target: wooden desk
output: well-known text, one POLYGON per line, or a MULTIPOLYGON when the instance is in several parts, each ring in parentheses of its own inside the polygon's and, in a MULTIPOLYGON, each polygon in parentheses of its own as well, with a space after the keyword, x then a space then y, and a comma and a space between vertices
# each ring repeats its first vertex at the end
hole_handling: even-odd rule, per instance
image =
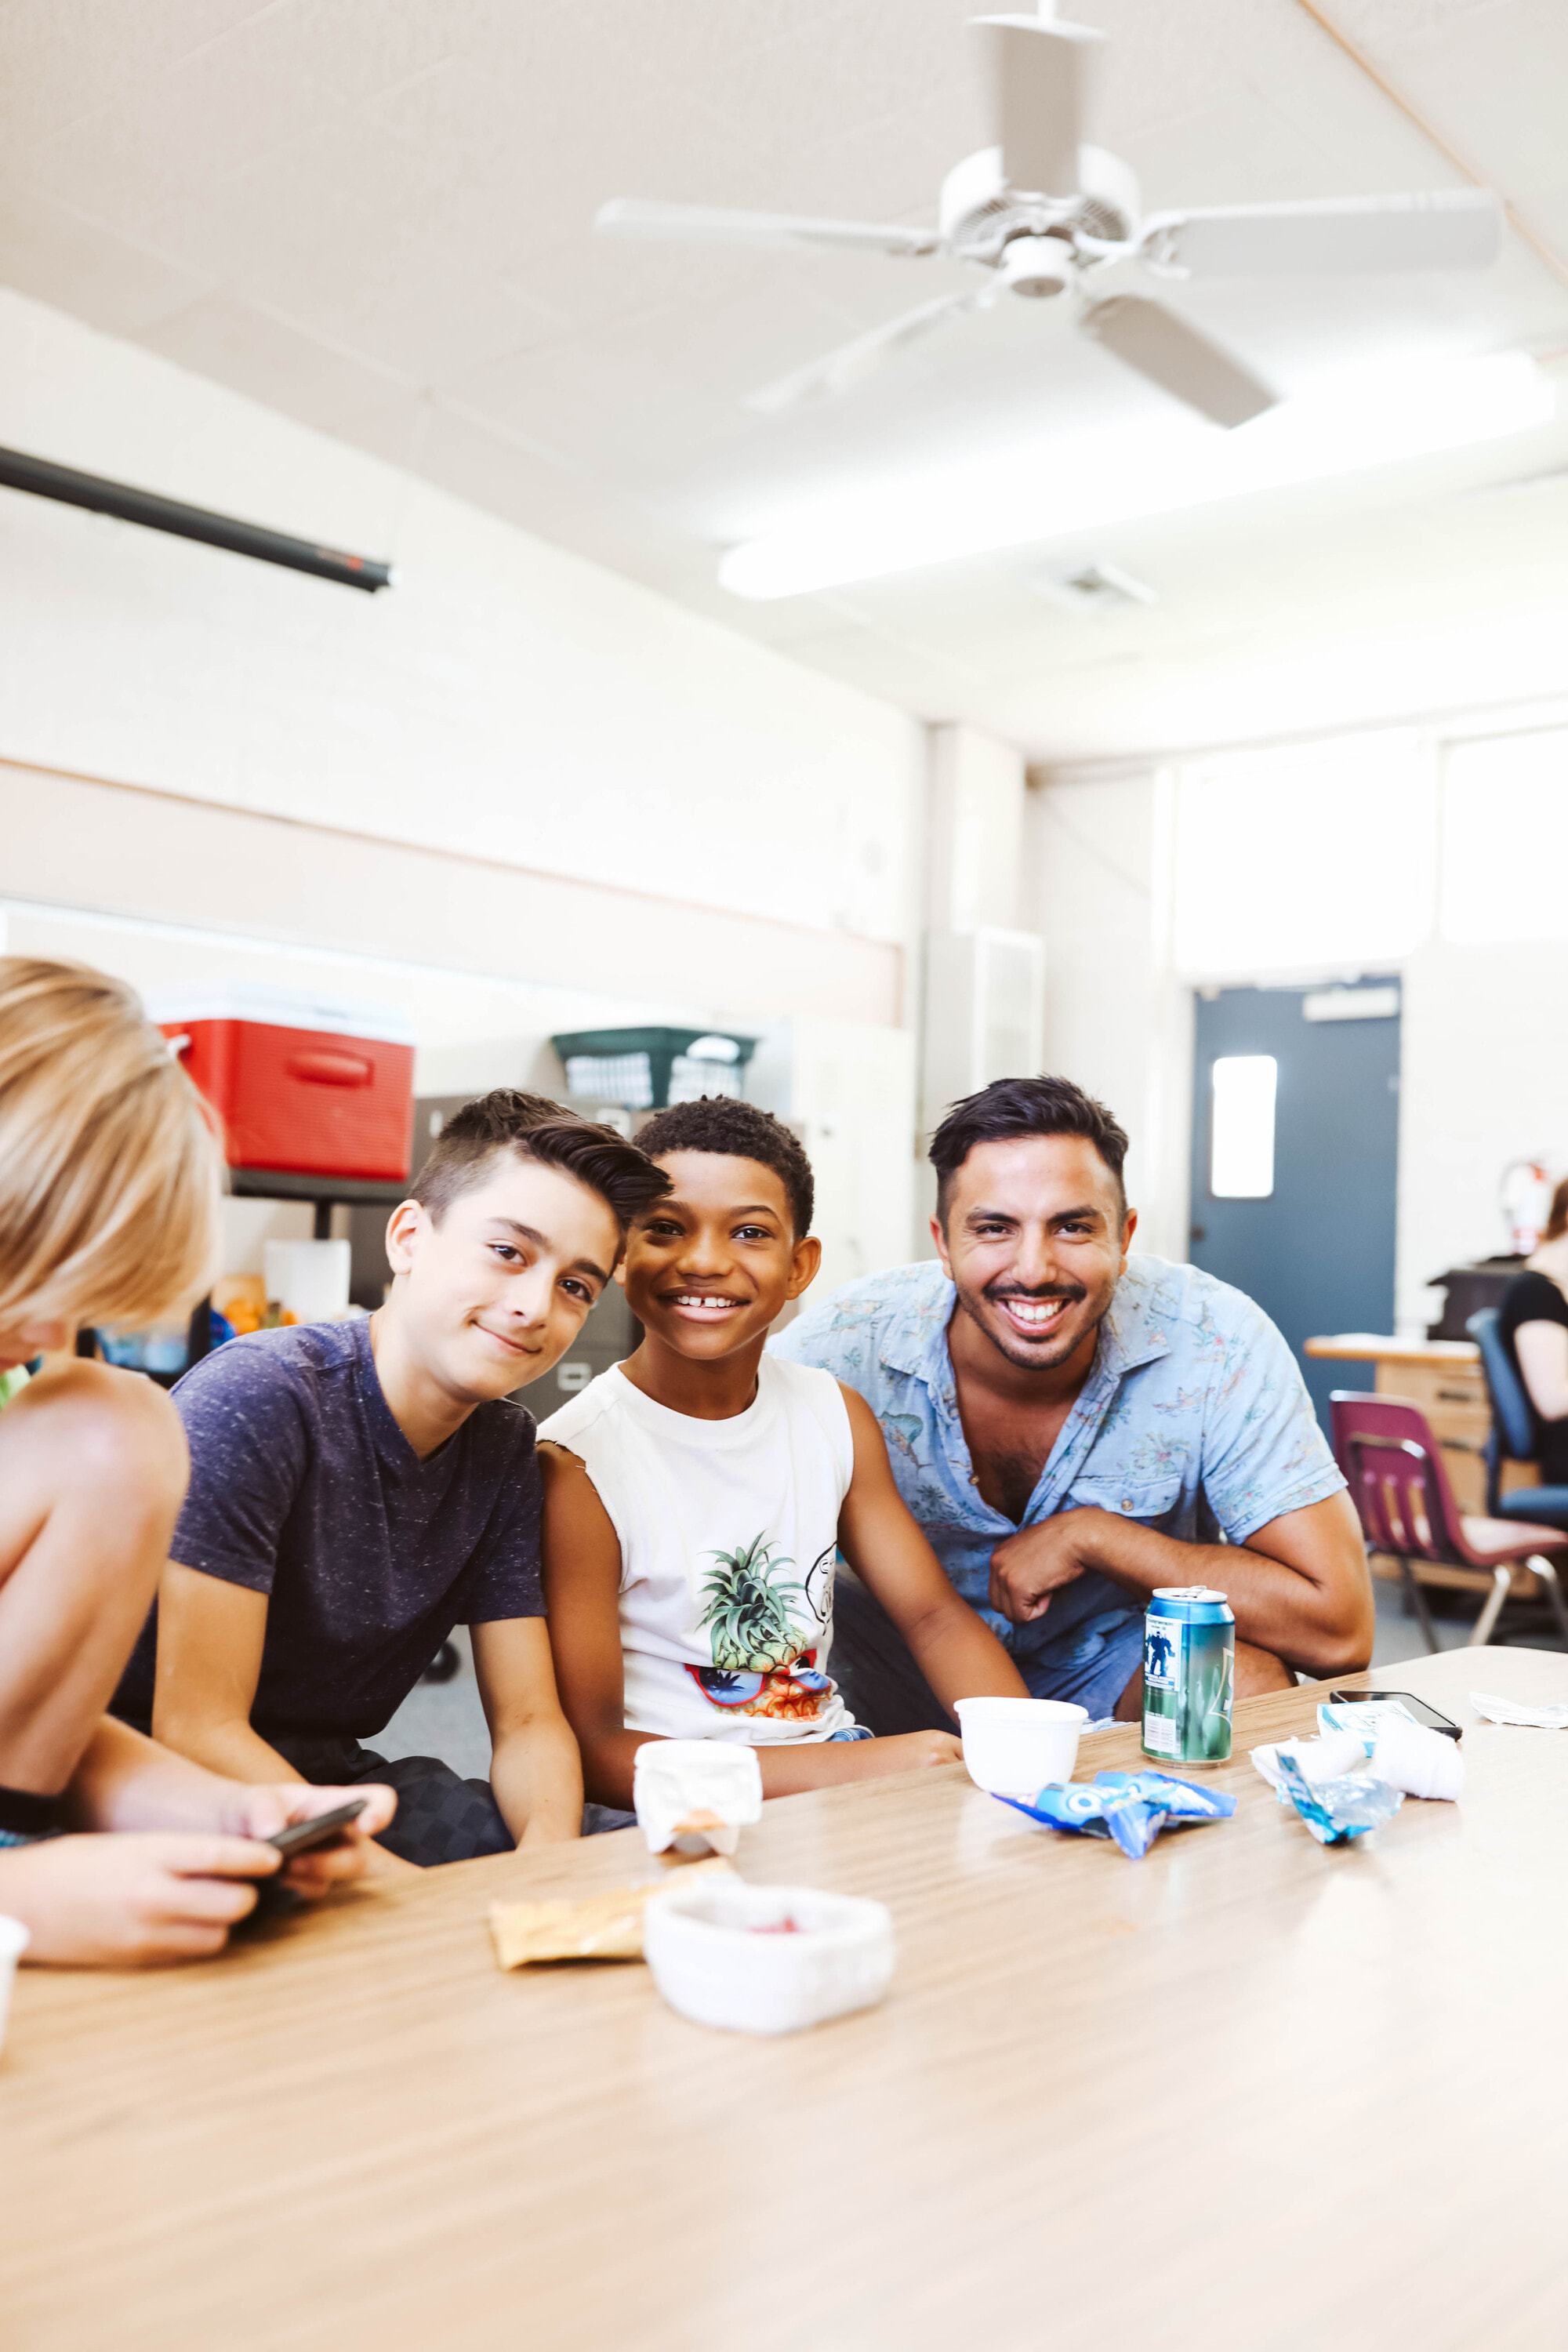
MULTIPOLYGON (((1303 1349, 1307 1356, 1371 1368, 1374 1392, 1406 1400, 1421 1408, 1444 1452, 1445 1465, 1461 1511, 1482 1515, 1486 1509, 1484 1450, 1491 1423, 1490 1408, 1478 1348, 1470 1341, 1402 1339, 1373 1334, 1342 1334, 1309 1339, 1303 1349)), ((1509 1465, 1525 1475, 1507 1479, 1508 1486, 1539 1482, 1529 1465, 1509 1465)), ((1368 1376, 1347 1372, 1342 1387, 1363 1386, 1368 1376)))
MULTIPOLYGON (((496 1894, 640 1879, 648 1868, 634 1832, 540 1857, 464 1864, 356 1897, 216 1964, 142 1979, 24 1973, 0 2079, 0 2336, 10 2352, 1123 2352, 1123 2347, 1247 2352, 1501 2352, 1568 2341, 1568 2254, 1564 2252, 1568 1736, 1478 1726, 1465 1735, 1469 1785, 1459 1807, 1412 1802, 1372 1841, 1323 1851, 1247 1766, 1247 1747, 1312 1726, 1315 1688, 1239 1709, 1237 1757, 1213 1776, 1241 1801, 1233 1821, 1166 1837, 1141 1864, 1098 1842, 1055 1838, 972 1790, 956 1769, 772 1802, 740 1854, 747 1874, 873 1893, 893 1907, 901 1951, 892 1993, 880 2010, 776 2043, 703 2032, 665 2010, 640 1966, 498 1973, 484 1917, 496 1894)), ((1488 1649, 1382 1670, 1379 1683, 1421 1690, 1468 1725, 1469 1687, 1568 1696, 1568 1659, 1488 1649)), ((1086 1741, 1079 1773, 1134 1759, 1134 1732, 1086 1741)))

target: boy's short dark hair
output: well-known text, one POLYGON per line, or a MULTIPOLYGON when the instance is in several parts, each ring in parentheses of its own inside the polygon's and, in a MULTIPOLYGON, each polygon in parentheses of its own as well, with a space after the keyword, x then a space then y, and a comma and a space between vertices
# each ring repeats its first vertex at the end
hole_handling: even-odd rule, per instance
POLYGON ((447 1123, 409 1192, 438 1223, 453 1201, 482 1181, 495 1155, 505 1150, 560 1169, 599 1194, 612 1210, 624 1232, 633 1217, 669 1191, 669 1181, 639 1148, 611 1129, 572 1113, 550 1098, 518 1089, 500 1088, 465 1104, 447 1123))
POLYGON ((735 1097, 704 1097, 658 1111, 642 1129, 637 1140, 651 1159, 681 1150, 748 1159, 768 1167, 779 1177, 788 1200, 796 1239, 810 1233, 814 1210, 814 1178, 808 1157, 797 1138, 777 1118, 735 1097))
POLYGON ((1127 1206, 1122 1170, 1129 1141, 1126 1133, 1108 1108, 1067 1078, 1052 1076, 999 1079, 952 1105, 932 1136, 928 1156, 938 1175, 938 1215, 945 1222, 952 1179, 972 1150, 982 1143, 1051 1135, 1079 1136, 1091 1143, 1114 1180, 1124 1214, 1127 1206))

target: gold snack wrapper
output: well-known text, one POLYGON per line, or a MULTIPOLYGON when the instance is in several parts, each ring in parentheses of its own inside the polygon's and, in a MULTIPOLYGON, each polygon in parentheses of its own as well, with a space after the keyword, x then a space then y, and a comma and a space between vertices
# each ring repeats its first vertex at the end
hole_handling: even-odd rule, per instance
MULTIPOLYGON (((585 1895, 492 1904, 489 1920, 499 1965, 503 1970, 548 1962, 580 1960, 639 1960, 643 1954, 643 1910, 649 1896, 670 1879, 668 1872, 664 1878, 634 1886, 601 1890, 585 1895)), ((715 1858, 685 1866, 688 1872, 730 1871, 727 1864, 715 1858)))

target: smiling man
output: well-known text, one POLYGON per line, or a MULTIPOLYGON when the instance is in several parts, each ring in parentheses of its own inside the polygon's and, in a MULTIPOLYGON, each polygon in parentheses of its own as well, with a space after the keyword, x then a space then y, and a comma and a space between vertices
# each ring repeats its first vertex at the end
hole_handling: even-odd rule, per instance
POLYGON ((532 1416, 509 1397, 559 1361, 613 1274, 630 1217, 666 1192, 668 1182, 633 1145, 539 1097, 501 1089, 454 1116, 386 1231, 393 1280, 386 1302, 370 1319, 284 1329, 230 1341, 194 1369, 174 1391, 193 1466, 159 1599, 116 1707, 199 1763, 247 1781, 388 1782, 399 1790, 398 1813, 383 1843, 405 1861, 425 1864, 577 1835, 583 1800, 578 1752, 556 1696, 541 1590, 539 1480, 532 1416), (384 1727, 458 1622, 471 1626, 476 1672, 492 1741, 490 1782, 465 1780, 432 1758, 385 1762, 360 1744, 384 1727))
MULTIPOLYGON (((1127 1137, 1110 1112, 1067 1079, 1002 1079, 952 1108, 930 1147, 940 1186, 932 1229, 939 1257, 846 1286, 773 1343, 779 1354, 827 1370, 860 1391, 879 1417, 900 1489, 958 1591, 996 1627, 1035 1695, 1080 1701, 1094 1717, 1140 1711, 1143 1610, 1156 1587, 1203 1582, 1226 1592, 1236 1614, 1237 1695, 1284 1687, 1292 1666, 1316 1674, 1349 1671, 1370 1655, 1373 1602, 1357 1522, 1292 1357, 1276 1328, 1250 1299, 1197 1269, 1130 1252, 1137 1221, 1122 1189, 1127 1137)), ((913 1661, 870 1596, 847 1584, 837 1601, 840 1674, 859 1717, 885 1734, 945 1719, 913 1661)))

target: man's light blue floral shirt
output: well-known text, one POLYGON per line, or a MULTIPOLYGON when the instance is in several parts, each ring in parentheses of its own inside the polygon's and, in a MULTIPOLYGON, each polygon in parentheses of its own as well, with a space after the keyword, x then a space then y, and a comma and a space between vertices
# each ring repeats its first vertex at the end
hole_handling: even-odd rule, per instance
MULTIPOLYGON (((1094 1364, 1042 1471, 1022 1524, 1028 1527, 1062 1509, 1095 1506, 1136 1519, 1182 1541, 1241 1543, 1273 1518, 1324 1499, 1345 1485, 1315 1417, 1296 1362, 1279 1332, 1250 1298, 1197 1269, 1141 1255, 1131 1257, 1102 1326, 1094 1364)), ((824 1368, 861 1393, 879 1416, 899 1486, 960 1593, 985 1617, 1020 1664, 1032 1688, 1110 1705, 1139 1664, 1142 1604, 1102 1577, 1088 1573, 1057 1593, 1044 1619, 1016 1628, 987 1608, 991 1552, 1016 1525, 980 1496, 959 1413, 947 1334, 956 1294, 935 1260, 894 1269, 848 1285, 801 1317, 771 1344, 782 1356, 824 1368)))

